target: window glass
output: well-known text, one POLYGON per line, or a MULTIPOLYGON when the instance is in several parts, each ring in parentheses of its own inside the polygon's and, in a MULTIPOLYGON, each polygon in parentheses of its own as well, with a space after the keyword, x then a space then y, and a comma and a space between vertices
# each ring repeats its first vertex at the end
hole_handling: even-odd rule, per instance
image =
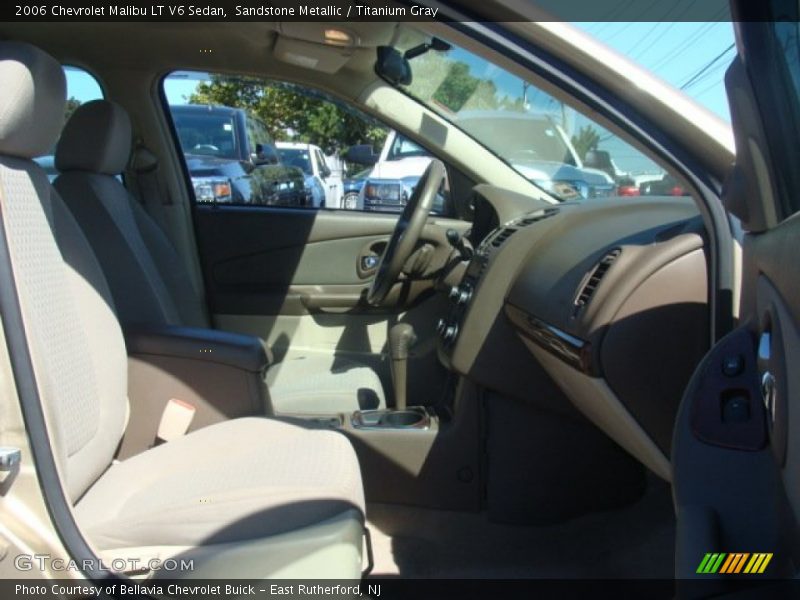
POLYGON ((211 108, 199 111, 190 110, 186 107, 178 107, 173 112, 174 123, 183 152, 190 156, 206 156, 235 160, 239 157, 234 116, 230 111, 211 108))
POLYGON ((307 149, 301 148, 284 147, 282 148, 278 148, 278 154, 283 164, 299 168, 307 175, 313 175, 313 170, 311 156, 307 149))
MULTIPOLYGON (((352 108, 341 104, 316 91, 280 82, 193 72, 176 72, 164 79, 164 90, 198 202, 341 209, 400 213, 430 161, 431 155, 418 145, 352 108), (349 150, 369 148, 379 160, 368 168, 349 150)), ((444 190, 434 207, 441 214, 447 205, 444 190)))
MULTIPOLYGON (((94 100, 101 99, 105 96, 98 82, 91 74, 80 68, 69 66, 64 66, 67 88, 67 100, 65 110, 65 123, 76 109, 82 104, 94 100)), ((51 181, 58 175, 54 165, 55 145, 48 153, 35 159, 45 169, 51 181)))
MULTIPOLYGON (((800 133, 800 23, 796 20, 784 20, 773 23, 774 33, 781 56, 774 67, 778 73, 778 79, 790 102, 790 110, 782 115, 781 128, 782 137, 787 138, 775 143, 777 148, 778 144, 786 145, 785 151, 777 153, 776 159, 781 160, 794 155, 795 149, 794 141, 800 133)), ((800 183, 794 170, 785 163, 786 169, 780 169, 780 176, 784 181, 783 185, 786 190, 781 196, 781 204, 778 208, 784 219, 800 210, 800 197, 788 189, 795 191, 800 183)))
MULTIPOLYGON (((447 51, 426 51, 410 59, 412 82, 403 87, 404 91, 420 101, 479 142, 532 182, 560 200, 569 201, 616 196, 639 196, 686 195, 677 180, 650 158, 594 121, 541 89, 492 63, 452 44, 447 51)), ((398 139, 396 152, 414 152, 398 139)))

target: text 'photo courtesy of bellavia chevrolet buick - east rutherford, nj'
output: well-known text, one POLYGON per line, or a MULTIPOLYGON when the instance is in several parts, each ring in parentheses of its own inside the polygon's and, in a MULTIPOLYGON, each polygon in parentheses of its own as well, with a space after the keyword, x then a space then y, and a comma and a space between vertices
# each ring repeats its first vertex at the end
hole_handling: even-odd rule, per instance
POLYGON ((800 553, 800 369, 800 291, 796 255, 800 223, 800 3, 787 0, 593 0, 329 0, 224 3, 58 2, 39 0, 0 7, 0 496, 0 597, 350 598, 637 597, 647 598, 794 597, 800 553))

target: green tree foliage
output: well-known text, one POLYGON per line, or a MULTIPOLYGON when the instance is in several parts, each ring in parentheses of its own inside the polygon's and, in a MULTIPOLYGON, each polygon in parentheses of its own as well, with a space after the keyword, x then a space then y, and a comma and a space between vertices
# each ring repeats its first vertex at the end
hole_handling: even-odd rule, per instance
POLYGON ((482 79, 472 74, 469 65, 462 61, 454 61, 445 54, 434 52, 430 52, 422 56, 414 59, 414 79, 409 87, 410 94, 425 102, 433 101, 449 111, 456 112, 463 110, 495 110, 501 107, 501 101, 497 96, 497 89, 495 83, 489 79, 482 79))
POLYGON ((442 83, 433 95, 433 99, 454 112, 460 111, 466 103, 473 95, 481 83, 479 79, 471 75, 469 65, 463 62, 455 62, 450 64, 448 74, 442 83))
POLYGON ((594 126, 590 125, 582 126, 578 133, 573 135, 571 140, 574 147, 581 160, 584 160, 586 155, 589 151, 596 150, 600 141, 600 134, 594 126))
POLYGON ((69 119, 77 108, 81 105, 81 101, 74 97, 70 97, 66 102, 65 113, 65 122, 69 120, 69 119))
POLYGON ((342 150, 354 144, 371 144, 378 147, 383 144, 388 132, 386 128, 364 116, 354 114, 323 98, 305 93, 288 84, 275 83, 266 85, 261 81, 249 78, 230 78, 213 76, 209 82, 200 83, 189 99, 190 103, 220 105, 244 109, 262 120, 275 140, 304 142, 320 146, 327 155, 342 150))

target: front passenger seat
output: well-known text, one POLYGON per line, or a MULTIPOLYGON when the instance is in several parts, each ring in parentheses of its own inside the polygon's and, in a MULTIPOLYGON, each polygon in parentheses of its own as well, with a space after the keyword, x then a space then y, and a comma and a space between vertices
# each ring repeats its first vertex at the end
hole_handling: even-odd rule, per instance
MULTIPOLYGON (((162 230, 118 180, 129 159, 132 135, 129 115, 119 104, 98 100, 80 106, 67 123, 56 148, 55 165, 60 173, 54 184, 75 216, 98 257, 109 283, 121 323, 167 324, 207 328, 211 326, 201 295, 194 286, 181 259, 162 230)), ((334 413, 384 407, 386 402, 378 375, 367 366, 326 353, 308 352, 270 366, 266 378, 273 407, 277 413, 334 413)))
POLYGON ((0 42, 0 201, 2 269, 14 277, 6 289, 17 297, 27 349, 35 378, 35 391, 46 415, 47 432, 58 473, 81 530, 104 559, 125 558, 142 562, 179 556, 194 561, 194 571, 172 576, 244 578, 360 578, 364 501, 358 461, 347 438, 333 431, 308 429, 265 418, 243 418, 212 425, 121 462, 112 462, 126 426, 128 402, 126 349, 111 295, 97 260, 76 221, 33 158, 50 150, 62 126, 66 100, 65 78, 60 63, 28 43, 0 42))

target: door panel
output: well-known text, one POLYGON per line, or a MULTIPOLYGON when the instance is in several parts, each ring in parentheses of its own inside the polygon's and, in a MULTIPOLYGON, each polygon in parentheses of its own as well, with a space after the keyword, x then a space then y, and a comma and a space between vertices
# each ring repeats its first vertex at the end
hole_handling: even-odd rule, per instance
MULTIPOLYGON (((196 231, 209 304, 213 313, 236 315, 303 315, 327 311, 371 314, 394 313, 408 309, 431 293, 431 279, 396 286, 393 305, 389 308, 375 309, 366 305, 363 298, 375 271, 374 262, 363 261, 379 257, 395 226, 398 216, 323 210, 294 210, 282 208, 198 206, 195 212, 196 231)), ((432 217, 423 232, 422 240, 433 252, 432 267, 444 260, 450 250, 445 234, 448 227, 464 232, 469 226, 468 222, 432 217)))
POLYGON ((736 161, 726 185, 725 204, 744 228, 742 252, 741 326, 716 344, 696 371, 686 391, 676 425, 673 446, 674 495, 678 519, 676 577, 707 579, 698 590, 705 595, 727 591, 742 580, 720 568, 704 569, 701 562, 707 553, 767 553, 771 557, 765 569, 752 573, 744 566, 745 577, 768 579, 793 576, 800 561, 800 374, 796 366, 800 360, 800 280, 797 268, 797 241, 800 237, 800 178, 797 174, 800 107, 794 81, 800 81, 800 47, 797 36, 797 1, 732 1, 739 54, 726 77, 737 149, 736 161))
MULTIPOLYGON (((432 279, 394 286, 394 303, 387 308, 374 309, 362 301, 376 269, 364 267, 363 258, 378 256, 393 230, 398 216, 325 210, 294 210, 282 208, 198 206, 195 213, 196 232, 209 302, 217 328, 259 336, 267 342, 278 361, 289 355, 318 351, 356 359, 373 366, 388 383, 388 373, 381 355, 385 350, 389 327, 400 321, 414 325, 418 339, 413 358, 415 377, 435 367, 435 324, 446 308, 445 295, 434 293, 432 279)), ((423 241, 433 248, 438 260, 451 253, 445 234, 448 227, 463 232, 470 226, 468 222, 431 217, 423 233, 423 241)))

